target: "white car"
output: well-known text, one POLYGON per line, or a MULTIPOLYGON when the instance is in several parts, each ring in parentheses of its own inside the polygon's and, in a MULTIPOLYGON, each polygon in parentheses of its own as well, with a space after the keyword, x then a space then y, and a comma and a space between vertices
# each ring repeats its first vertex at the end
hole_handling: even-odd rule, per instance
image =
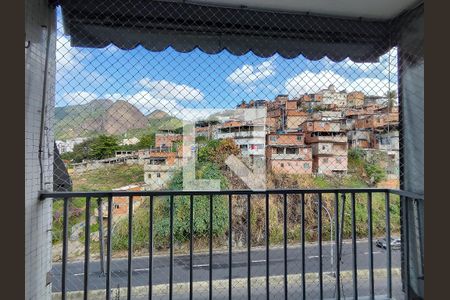
MULTIPOLYGON (((396 250, 400 249, 401 247, 401 239, 399 238, 391 238, 391 249, 396 250)), ((376 241, 376 246, 381 248, 386 249, 387 247, 387 245, 386 238, 381 238, 376 241)))

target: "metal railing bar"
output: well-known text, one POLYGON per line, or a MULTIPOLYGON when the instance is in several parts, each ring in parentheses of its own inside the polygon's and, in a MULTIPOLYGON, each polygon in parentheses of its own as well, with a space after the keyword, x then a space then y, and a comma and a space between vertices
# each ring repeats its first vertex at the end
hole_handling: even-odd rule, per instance
POLYGON ((323 300, 323 267, 322 246, 322 193, 319 193, 318 206, 318 239, 319 259, 319 298, 323 300))
POLYGON ((100 261, 99 259, 100 265, 100 271, 102 275, 105 275, 104 264, 104 244, 103 225, 103 203, 102 198, 98 198, 97 200, 98 210, 98 217, 99 233, 100 261))
POLYGON ((153 225, 154 197, 150 195, 149 202, 149 289, 148 296, 149 300, 153 299, 152 298, 153 290, 153 225))
POLYGON ((335 264, 336 272, 335 277, 336 275, 336 299, 340 299, 340 260, 341 256, 340 255, 341 251, 340 246, 340 239, 339 218, 339 194, 335 192, 335 216, 334 214, 335 222, 335 245, 336 257, 335 264))
POLYGON ((193 195, 191 195, 190 198, 190 208, 189 225, 190 229, 189 246, 189 267, 190 265, 189 274, 189 299, 192 300, 193 298, 193 248, 194 228, 193 224, 194 214, 194 208, 193 195))
POLYGON ((305 272, 306 274, 305 255, 305 198, 304 200, 305 196, 302 192, 301 195, 301 245, 302 265, 301 269, 302 277, 301 276, 302 282, 302 299, 305 300, 306 298, 306 288, 305 290, 306 285, 305 272))
POLYGON ((133 234, 133 196, 129 196, 128 215, 128 262, 127 293, 127 299, 129 300, 131 299, 132 285, 132 256, 133 234))
POLYGON ((228 279, 228 298, 232 300, 232 195, 229 195, 228 208, 228 212, 229 222, 228 226, 229 230, 228 237, 228 272, 229 270, 228 279))
POLYGON ((68 199, 64 197, 63 218, 63 239, 62 260, 62 272, 61 285, 62 299, 65 300, 66 298, 66 284, 67 268, 67 264, 68 242, 68 199))
POLYGON ((189 190, 171 191, 162 190, 154 191, 104 191, 82 192, 40 192, 39 199, 43 200, 49 198, 57 199, 77 197, 102 197, 115 196, 119 197, 140 196, 172 196, 170 195, 179 196, 188 196, 192 194, 196 196, 213 195, 262 195, 267 193, 272 194, 298 194, 302 193, 306 194, 329 193, 331 194, 336 192, 351 193, 351 192, 360 193, 379 192, 377 193, 389 192, 400 195, 415 195, 414 198, 421 199, 422 195, 412 193, 398 190, 394 190, 382 188, 328 188, 324 189, 284 189, 252 190, 233 190, 211 191, 199 190, 187 191, 189 190))
POLYGON ((356 241, 357 237, 356 226, 356 206, 355 193, 351 193, 351 211, 352 233, 352 264, 353 268, 352 272, 353 276, 353 297, 354 299, 358 299, 358 289, 357 268, 357 245, 356 241))
POLYGON ((270 223, 269 225, 270 218, 270 214, 269 216, 270 210, 270 195, 266 192, 265 199, 265 244, 266 250, 265 248, 266 264, 266 299, 269 300, 270 296, 270 280, 269 282, 270 274, 269 264, 270 252, 270 223))
POLYGON ((247 213, 246 217, 247 221, 247 298, 250 300, 251 298, 251 194, 247 194, 247 213))
POLYGON ((112 211, 113 203, 111 195, 108 199, 107 230, 107 243, 106 245, 107 249, 106 270, 106 300, 110 300, 111 298, 111 266, 112 246, 112 242, 111 244, 112 239, 111 235, 112 229, 112 224, 113 212, 112 211))
POLYGON ((210 195, 209 198, 209 299, 212 300, 213 298, 213 284, 212 286, 213 280, 212 275, 213 251, 213 195, 210 195))
POLYGON ((391 242, 391 237, 390 216, 390 198, 389 193, 385 192, 385 208, 386 214, 385 212, 386 222, 386 242, 387 248, 386 255, 386 260, 387 266, 386 264, 387 272, 387 292, 388 298, 392 298, 392 275, 391 271, 392 265, 391 242))
POLYGON ((411 299, 410 290, 410 266, 409 251, 410 253, 409 246, 409 226, 408 228, 409 220, 409 211, 408 200, 407 202, 408 197, 402 196, 402 200, 404 209, 403 212, 405 221, 404 224, 406 224, 404 228, 404 240, 402 237, 402 245, 404 246, 405 260, 405 270, 406 284, 405 289, 406 295, 406 299, 411 299))
POLYGON ((373 269, 374 271, 373 250, 373 230, 372 209, 372 194, 370 191, 367 196, 368 196, 368 203, 367 207, 368 215, 368 238, 369 266, 369 283, 370 299, 374 299, 375 294, 374 293, 374 276, 373 269))
POLYGON ((169 299, 173 299, 173 252, 174 254, 173 247, 173 243, 174 239, 173 228, 174 216, 173 218, 174 204, 174 195, 170 195, 169 204, 170 205, 169 212, 169 230, 170 234, 169 241, 169 299))
POLYGON ((284 269, 283 267, 284 275, 284 296, 286 300, 288 297, 288 290, 287 263, 287 222, 288 218, 287 217, 287 194, 283 194, 283 261, 284 269))
POLYGON ((88 293, 89 285, 88 287, 89 279, 89 268, 90 246, 90 210, 91 198, 87 196, 86 200, 85 217, 86 218, 85 225, 85 249, 84 270, 84 291, 83 296, 84 300, 88 300, 88 293))

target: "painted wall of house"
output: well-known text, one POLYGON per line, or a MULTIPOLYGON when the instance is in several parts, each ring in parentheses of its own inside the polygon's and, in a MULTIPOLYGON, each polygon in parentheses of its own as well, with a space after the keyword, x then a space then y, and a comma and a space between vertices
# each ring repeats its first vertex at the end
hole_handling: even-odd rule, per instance
POLYGON ((43 189, 52 191, 53 187, 53 155, 54 147, 53 126, 55 83, 56 14, 54 9, 50 8, 47 0, 25 0, 25 41, 29 41, 29 47, 25 49, 25 299, 50 299, 51 293, 51 284, 48 284, 47 275, 51 268, 51 247, 52 235, 51 231, 52 219, 52 199, 42 201, 38 200, 38 192, 43 189), (42 140, 41 165, 39 158, 39 146, 42 140), (43 107, 43 98, 46 103, 43 107))
POLYGON ((270 163, 270 168, 273 173, 278 174, 282 173, 283 174, 312 174, 312 160, 290 160, 286 159, 288 160, 270 160, 269 165, 270 163))

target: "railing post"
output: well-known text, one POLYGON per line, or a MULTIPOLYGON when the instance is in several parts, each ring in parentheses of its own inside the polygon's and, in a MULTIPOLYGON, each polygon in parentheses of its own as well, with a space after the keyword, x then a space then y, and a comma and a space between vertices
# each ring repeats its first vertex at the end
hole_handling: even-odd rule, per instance
POLYGON ((386 264, 387 271, 387 294, 389 299, 392 298, 392 275, 391 271, 392 267, 391 243, 391 237, 390 216, 390 197, 389 192, 385 192, 385 200, 386 222, 386 237, 387 253, 386 251, 387 257, 386 256, 387 266, 386 264))
POLYGON ((369 281, 370 295, 370 299, 374 299, 374 276, 373 272, 374 268, 373 255, 373 232, 372 211, 372 194, 370 191, 368 194, 368 234, 369 266, 369 281))
POLYGON ((306 285, 305 272, 306 272, 305 265, 305 198, 305 194, 301 192, 301 247, 302 265, 301 269, 302 275, 302 300, 306 300, 306 288, 305 290, 306 285))
POLYGON ((270 227, 269 222, 270 218, 269 209, 270 204, 269 200, 269 193, 266 192, 265 197, 265 236, 266 250, 265 248, 266 254, 266 299, 269 300, 270 296, 270 283, 269 279, 270 277, 269 260, 270 242, 269 237, 270 239, 270 227))
POLYGON ((358 290, 357 269, 357 245, 356 241, 357 237, 356 226, 356 208, 355 193, 351 193, 351 211, 352 233, 352 269, 353 281, 353 299, 358 299, 358 290))
POLYGON ((287 195, 285 192, 283 195, 283 253, 284 273, 284 279, 283 277, 284 283, 284 296, 286 300, 288 297, 288 282, 287 273, 288 275, 287 268, 287 219, 288 221, 287 214, 287 195))
POLYGON ((228 298, 232 300, 232 194, 229 195, 228 208, 229 223, 228 225, 229 229, 228 240, 228 272, 229 270, 228 279, 228 298))
POLYGON ((104 243, 103 226, 102 199, 103 198, 99 198, 97 199, 98 211, 98 216, 99 232, 99 236, 100 256, 100 271, 102 275, 105 275, 104 264, 104 243))
POLYGON ((62 299, 65 300, 66 298, 66 284, 67 268, 67 264, 68 242, 68 198, 64 198, 63 217, 63 239, 62 260, 62 274, 61 285, 62 299))
POLYGON ((248 297, 246 297, 250 300, 251 298, 251 194, 248 194, 247 197, 247 249, 247 289, 248 297))
POLYGON ((192 300, 193 298, 193 248, 194 228, 193 224, 194 212, 194 208, 193 195, 190 195, 190 207, 189 224, 190 229, 189 250, 189 267, 190 265, 189 272, 189 299, 192 300))
POLYGON ((131 299, 132 283, 132 265, 133 243, 133 196, 129 196, 128 217, 128 268, 127 289, 127 299, 129 300, 131 299))
POLYGON ((212 279, 212 272, 213 252, 213 195, 210 195, 209 200, 209 299, 212 300, 213 298, 213 293, 212 288, 213 290, 212 279))
POLYGON ((153 299, 152 298, 153 290, 153 237, 153 212, 154 198, 152 194, 149 199, 150 203, 149 204, 149 289, 148 296, 149 300, 153 299))
POLYGON ((112 246, 111 241, 112 225, 113 211, 112 207, 113 205, 112 196, 108 196, 108 212, 107 217, 108 215, 107 226, 107 252, 106 273, 106 300, 110 300, 111 298, 111 262, 112 246))
POLYGON ((88 294, 89 286, 88 288, 89 278, 89 269, 90 247, 90 208, 91 198, 89 195, 86 199, 85 216, 86 221, 85 222, 85 251, 84 272, 84 292, 83 296, 84 300, 88 300, 88 294))
POLYGON ((174 206, 174 196, 170 194, 169 213, 169 233, 170 237, 169 244, 169 293, 169 299, 173 299, 173 244, 174 236, 173 232, 174 206))
POLYGON ((319 258, 319 298, 323 300, 323 268, 322 247, 322 193, 319 193, 318 206, 318 238, 319 258))
POLYGON ((340 261, 341 257, 340 255, 341 251, 340 246, 340 242, 339 221, 339 194, 335 192, 335 228, 336 226, 335 232, 335 236, 336 266, 335 265, 336 271, 336 299, 340 299, 340 261))

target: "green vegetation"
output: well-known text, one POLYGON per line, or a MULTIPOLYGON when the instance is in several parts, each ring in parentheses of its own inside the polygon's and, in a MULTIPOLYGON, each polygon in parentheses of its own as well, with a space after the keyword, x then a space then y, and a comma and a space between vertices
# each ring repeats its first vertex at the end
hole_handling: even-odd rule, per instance
POLYGON ((73 190, 80 191, 92 191, 111 190, 119 187, 137 183, 142 183, 144 180, 144 173, 142 165, 113 165, 100 169, 88 171, 81 174, 76 174, 72 175, 73 186, 73 190))
POLYGON ((370 184, 375 185, 386 178, 387 176, 385 169, 380 165, 380 158, 375 155, 369 157, 365 157, 363 151, 357 148, 353 148, 348 151, 348 160, 349 172, 353 173, 360 177, 365 179, 370 184))
MULTIPOLYGON (((159 197, 154 199, 154 241, 157 248, 167 247, 169 234, 169 216, 170 202, 168 197, 159 197)), ((177 243, 182 243, 188 240, 190 231, 189 230, 190 204, 189 197, 180 196, 174 198, 174 238, 177 243)), ((197 238, 206 237, 209 232, 209 196, 195 196, 194 203, 194 233, 197 238)), ((148 228, 149 224, 149 211, 145 204, 142 208, 138 209, 133 219, 133 223, 134 245, 135 249, 140 249, 148 246, 149 234, 148 228)), ((227 198, 223 196, 217 196, 213 198, 213 220, 214 218, 213 232, 214 236, 220 236, 226 233, 228 217, 227 210, 227 198)), ((196 175, 198 179, 216 179, 220 180, 222 190, 228 188, 228 182, 217 167, 210 163, 202 163, 197 166, 196 175)), ((117 223, 112 241, 114 249, 123 250, 127 248, 128 230, 128 223, 127 218, 123 218, 117 223)), ((169 189, 174 190, 182 190, 182 173, 180 169, 174 176, 169 185, 169 189)))
POLYGON ((198 154, 198 161, 201 163, 210 162, 208 163, 216 164, 219 168, 223 168, 225 164, 225 160, 227 159, 229 155, 240 155, 240 149, 236 144, 233 139, 227 138, 229 139, 215 140, 211 140, 207 141, 205 145, 199 149, 198 154))
POLYGON ((73 152, 68 152, 61 155, 62 159, 65 159, 74 162, 80 162, 85 159, 102 159, 112 157, 114 156, 116 151, 120 148, 118 143, 118 139, 113 136, 103 135, 99 135, 74 146, 73 152))

